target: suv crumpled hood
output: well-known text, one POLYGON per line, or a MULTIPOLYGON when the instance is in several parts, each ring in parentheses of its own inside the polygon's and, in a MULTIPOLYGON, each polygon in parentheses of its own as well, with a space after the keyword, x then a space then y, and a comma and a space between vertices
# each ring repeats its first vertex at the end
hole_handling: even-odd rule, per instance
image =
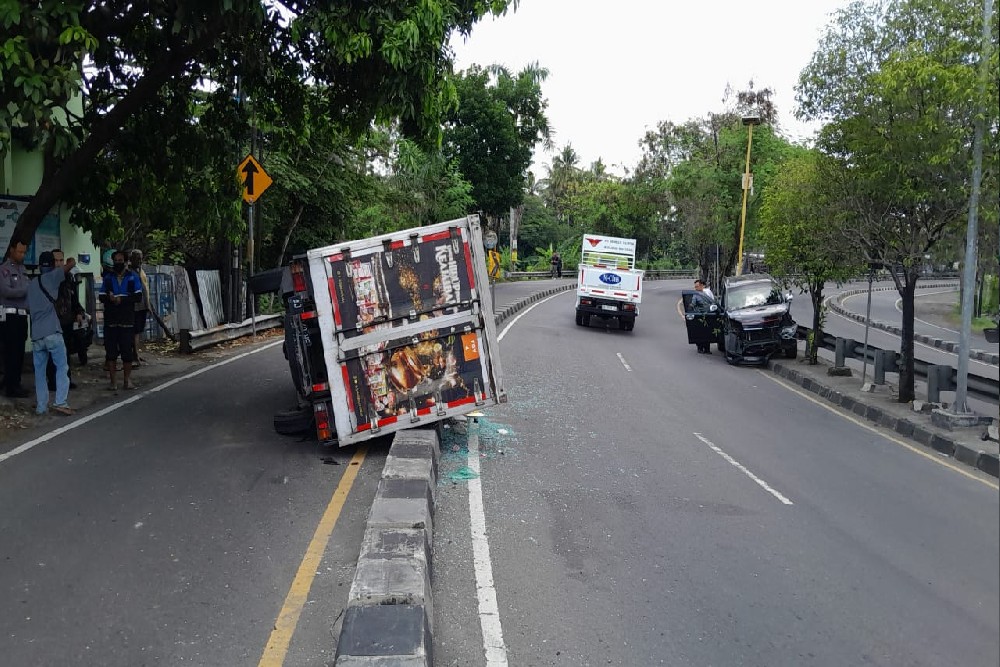
POLYGON ((732 320, 736 321, 745 326, 763 324, 765 320, 771 321, 770 324, 775 324, 788 312, 789 308, 789 303, 749 307, 733 311, 727 311, 727 316, 732 320))

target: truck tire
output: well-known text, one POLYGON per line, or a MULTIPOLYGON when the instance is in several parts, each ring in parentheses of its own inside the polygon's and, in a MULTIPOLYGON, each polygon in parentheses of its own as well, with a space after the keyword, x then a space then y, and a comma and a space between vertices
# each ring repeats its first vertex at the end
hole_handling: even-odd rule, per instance
POLYGON ((583 315, 579 310, 576 314, 575 318, 575 322, 577 326, 583 326, 583 315))
POLYGON ((309 411, 302 409, 297 409, 276 413, 273 418, 274 430, 278 433, 284 435, 297 435, 309 432, 313 429, 313 415, 309 411))
POLYGON ((622 320, 621 324, 621 328, 625 331, 631 332, 634 328, 634 323, 635 323, 633 319, 626 320, 622 320))

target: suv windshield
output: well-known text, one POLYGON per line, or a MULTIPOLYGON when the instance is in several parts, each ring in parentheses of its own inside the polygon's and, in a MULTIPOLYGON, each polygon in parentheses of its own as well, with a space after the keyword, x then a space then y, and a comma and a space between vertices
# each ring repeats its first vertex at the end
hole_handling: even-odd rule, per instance
POLYGON ((726 295, 727 309, 734 310, 751 307, 784 303, 784 299, 776 285, 769 283, 757 283, 755 284, 738 285, 729 288, 726 295))

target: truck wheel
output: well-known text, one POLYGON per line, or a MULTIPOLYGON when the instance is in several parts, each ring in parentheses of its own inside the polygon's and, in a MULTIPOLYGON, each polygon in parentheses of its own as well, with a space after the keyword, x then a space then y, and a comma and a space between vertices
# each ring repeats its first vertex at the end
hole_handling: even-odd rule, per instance
POLYGON ((634 328, 634 320, 623 320, 622 323, 622 329, 625 331, 632 331, 634 328))
POLYGON ((590 314, 584 314, 583 317, 583 326, 589 327, 591 318, 590 314))
POLYGON ((581 312, 577 312, 575 317, 575 321, 576 325, 581 326, 583 326, 583 315, 581 312))
POLYGON ((275 414, 273 418, 274 430, 278 433, 284 435, 298 435, 313 430, 313 415, 309 411, 298 409, 280 412, 275 414))

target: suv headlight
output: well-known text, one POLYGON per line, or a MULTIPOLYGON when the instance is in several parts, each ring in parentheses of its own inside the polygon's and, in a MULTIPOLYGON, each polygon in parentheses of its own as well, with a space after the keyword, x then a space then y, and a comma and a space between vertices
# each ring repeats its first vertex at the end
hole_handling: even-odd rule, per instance
POLYGON ((786 326, 781 328, 780 334, 783 339, 792 339, 796 338, 797 332, 797 326, 793 324, 794 325, 786 326))

